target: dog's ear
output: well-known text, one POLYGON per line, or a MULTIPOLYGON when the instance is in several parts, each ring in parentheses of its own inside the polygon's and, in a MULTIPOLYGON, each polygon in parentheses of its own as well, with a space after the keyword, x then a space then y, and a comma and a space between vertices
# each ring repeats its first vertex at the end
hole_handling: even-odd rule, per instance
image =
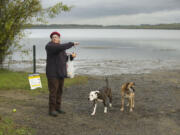
POLYGON ((100 95, 99 92, 96 92, 97 97, 98 99, 100 95))
POLYGON ((133 86, 134 84, 135 86, 135 82, 129 82, 129 85, 133 86))
POLYGON ((124 84, 125 88, 128 88, 130 85, 130 83, 128 82, 124 84))
POLYGON ((96 95, 99 95, 99 92, 95 92, 96 95))
POLYGON ((127 88, 132 88, 134 86, 134 82, 131 82, 127 83, 127 88))

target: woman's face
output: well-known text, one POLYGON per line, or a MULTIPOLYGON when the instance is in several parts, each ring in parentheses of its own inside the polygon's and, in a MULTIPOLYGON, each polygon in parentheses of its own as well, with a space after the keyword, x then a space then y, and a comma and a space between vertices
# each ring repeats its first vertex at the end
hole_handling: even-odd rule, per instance
POLYGON ((51 40, 52 40, 53 43, 60 43, 60 37, 57 35, 53 35, 51 40))

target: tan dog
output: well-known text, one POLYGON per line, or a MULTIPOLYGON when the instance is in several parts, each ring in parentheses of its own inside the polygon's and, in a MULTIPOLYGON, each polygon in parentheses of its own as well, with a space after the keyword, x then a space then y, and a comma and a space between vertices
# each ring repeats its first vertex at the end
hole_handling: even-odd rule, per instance
POLYGON ((127 105, 128 106, 130 106, 130 112, 132 112, 134 107, 134 103, 135 91, 134 86, 135 88, 135 83, 133 82, 128 82, 130 83, 126 83, 122 85, 121 90, 121 99, 122 105, 120 110, 123 111, 124 111, 124 101, 126 97, 127 99, 128 97, 129 101, 127 105))

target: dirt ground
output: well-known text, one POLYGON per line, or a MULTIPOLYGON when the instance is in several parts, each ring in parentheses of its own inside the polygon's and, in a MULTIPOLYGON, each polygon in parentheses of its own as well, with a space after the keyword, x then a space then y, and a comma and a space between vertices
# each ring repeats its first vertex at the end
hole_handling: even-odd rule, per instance
POLYGON ((109 109, 107 114, 103 113, 103 103, 98 103, 97 111, 95 116, 89 116, 93 109, 92 104, 87 100, 89 92, 92 90, 103 87, 105 83, 104 77, 93 76, 89 77, 88 83, 83 85, 78 85, 64 89, 63 102, 62 108, 66 113, 55 118, 48 116, 48 94, 43 93, 35 96, 27 94, 27 92, 11 91, 0 91, 0 114, 2 117, 9 116, 18 124, 27 126, 35 129, 37 135, 180 135, 180 70, 174 70, 168 71, 164 70, 162 71, 155 71, 149 74, 126 74, 109 77, 109 81, 113 94, 113 107, 109 109), (120 99, 120 86, 124 83, 129 81, 134 81, 136 85, 135 108, 134 112, 129 112, 127 106, 124 112, 120 111, 121 104, 120 99), (13 108, 17 109, 17 113, 12 113, 13 108))

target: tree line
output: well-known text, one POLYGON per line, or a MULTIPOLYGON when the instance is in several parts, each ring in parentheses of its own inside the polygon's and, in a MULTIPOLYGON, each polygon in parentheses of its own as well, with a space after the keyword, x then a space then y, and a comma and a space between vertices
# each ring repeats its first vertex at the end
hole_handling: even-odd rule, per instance
POLYGON ((24 28, 29 29, 27 28, 34 29, 50 29, 54 28, 59 29, 57 28, 62 29, 79 29, 77 28, 84 29, 88 29, 86 28, 91 29, 175 29, 180 30, 180 23, 175 23, 171 24, 160 24, 152 25, 148 24, 134 25, 110 25, 106 26, 102 25, 91 25, 83 24, 85 25, 73 24, 48 24, 50 25, 44 24, 34 24, 30 27, 28 27, 28 24, 24 25, 24 28))

